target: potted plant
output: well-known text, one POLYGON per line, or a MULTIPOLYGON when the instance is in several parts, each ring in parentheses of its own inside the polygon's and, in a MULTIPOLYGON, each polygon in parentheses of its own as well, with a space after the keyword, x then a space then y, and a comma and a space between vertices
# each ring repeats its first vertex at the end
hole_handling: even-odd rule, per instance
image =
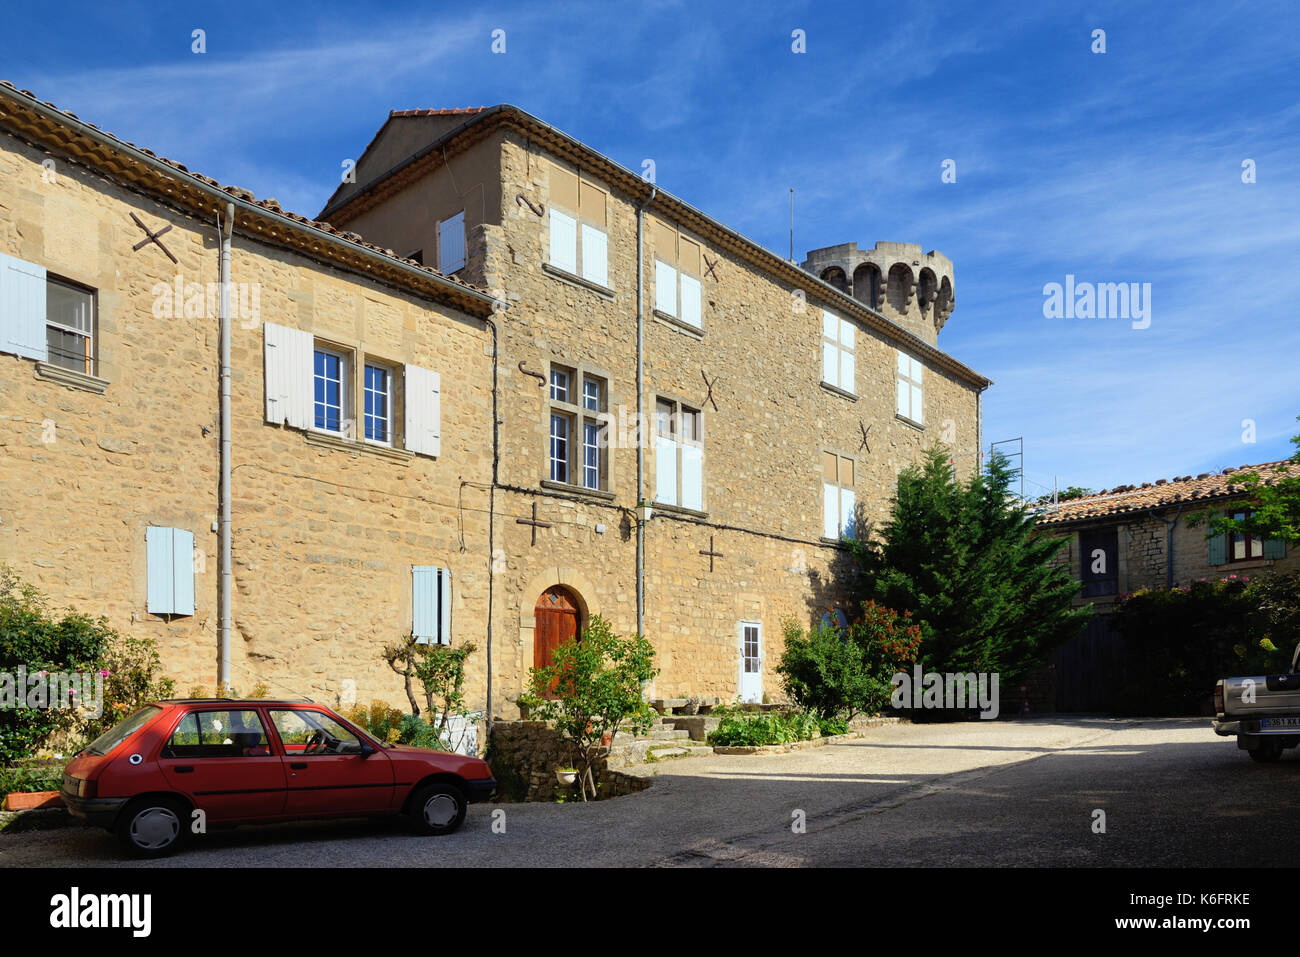
POLYGON ((555 772, 558 783, 565 786, 572 786, 576 781, 578 772, 576 768, 568 767, 557 767, 555 772))

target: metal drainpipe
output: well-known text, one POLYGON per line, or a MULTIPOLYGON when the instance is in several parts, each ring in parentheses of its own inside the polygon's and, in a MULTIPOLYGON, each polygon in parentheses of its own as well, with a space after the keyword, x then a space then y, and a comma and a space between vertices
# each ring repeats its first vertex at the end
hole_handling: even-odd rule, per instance
POLYGON ((499 346, 497 325, 490 319, 484 319, 492 334, 493 352, 493 380, 492 425, 493 448, 492 477, 489 491, 488 590, 488 602, 486 626, 486 727, 489 737, 493 725, 492 692, 494 577, 494 563, 495 490, 498 484, 499 444, 498 399, 498 376, 499 346))
POLYGON ((1154 510, 1149 510, 1150 516, 1166 524, 1167 528, 1167 572, 1166 589, 1172 589, 1173 583, 1174 537, 1174 531, 1184 505, 1180 504, 1172 520, 1167 520, 1156 514, 1154 510))
POLYGON ((231 679, 231 640, 232 549, 231 540, 231 340, 230 295, 231 243, 233 227, 234 205, 227 202, 221 230, 220 278, 220 502, 219 529, 220 566, 219 593, 219 658, 218 685, 227 695, 231 679))
POLYGON ((644 264, 643 251, 644 211, 657 195, 657 186, 652 186, 650 194, 637 210, 637 316, 636 339, 636 402, 638 435, 637 440, 637 498, 635 515, 637 538, 636 549, 636 630, 638 635, 644 636, 644 613, 645 597, 644 590, 645 530, 642 518, 642 503, 644 491, 644 457, 645 445, 643 403, 644 360, 643 349, 644 319, 644 264))

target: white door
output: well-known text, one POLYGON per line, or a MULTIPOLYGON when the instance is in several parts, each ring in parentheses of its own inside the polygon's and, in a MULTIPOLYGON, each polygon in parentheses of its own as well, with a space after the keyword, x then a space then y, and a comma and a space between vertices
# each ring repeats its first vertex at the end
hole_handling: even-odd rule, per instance
POLYGON ((762 701, 762 659, 761 622, 740 622, 741 662, 740 695, 741 701, 758 703, 762 701))

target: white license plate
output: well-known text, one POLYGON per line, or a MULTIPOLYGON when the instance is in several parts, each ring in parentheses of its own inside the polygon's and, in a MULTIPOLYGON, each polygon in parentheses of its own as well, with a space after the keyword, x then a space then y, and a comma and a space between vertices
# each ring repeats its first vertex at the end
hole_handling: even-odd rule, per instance
POLYGON ((1300 731, 1300 716, 1295 717, 1286 717, 1264 718, 1260 720, 1260 731, 1300 731))

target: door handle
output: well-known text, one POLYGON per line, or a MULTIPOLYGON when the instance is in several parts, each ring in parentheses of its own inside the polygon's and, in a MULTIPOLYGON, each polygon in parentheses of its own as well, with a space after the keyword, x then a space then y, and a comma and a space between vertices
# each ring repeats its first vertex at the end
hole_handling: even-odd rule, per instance
POLYGON ((304 769, 308 768, 308 763, 304 762, 293 762, 288 766, 292 769, 304 769))
POLYGON ((192 773, 194 770, 193 766, 177 766, 172 769, 177 773, 192 773))

